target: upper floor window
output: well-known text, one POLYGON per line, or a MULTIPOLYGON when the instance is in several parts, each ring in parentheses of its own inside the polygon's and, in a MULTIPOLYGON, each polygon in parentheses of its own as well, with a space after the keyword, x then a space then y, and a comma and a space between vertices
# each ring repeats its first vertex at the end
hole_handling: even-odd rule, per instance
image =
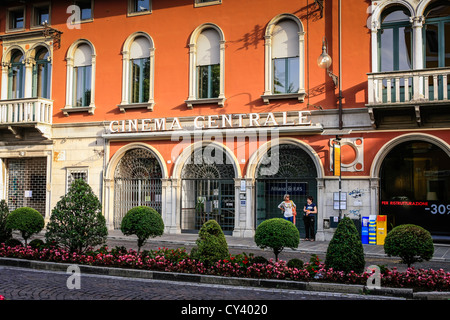
POLYGON ((86 44, 82 44, 76 49, 74 58, 73 83, 73 106, 81 107, 85 107, 90 105, 91 99, 91 95, 92 83, 91 79, 92 75, 92 52, 90 46, 86 44))
POLYGON ((147 34, 143 32, 137 32, 129 37, 124 43, 123 56, 123 64, 122 101, 119 107, 122 112, 128 108, 145 107, 152 111, 154 103, 154 47, 152 38, 147 34))
POLYGON ((12 30, 10 31, 16 30, 20 30, 25 28, 25 8, 23 7, 18 7, 14 8, 10 8, 8 11, 7 22, 7 30, 12 30))
POLYGON ((425 23, 423 27, 424 53, 424 62, 425 68, 448 67, 450 66, 450 6, 449 2, 440 0, 441 1, 436 1, 430 4, 427 8, 424 15, 425 19, 425 23))
POLYGON ((25 75, 24 54, 19 50, 14 50, 11 55, 10 66, 8 72, 8 99, 19 99, 24 97, 25 91, 25 75))
POLYGON ((78 6, 80 11, 79 12, 79 19, 82 21, 90 20, 93 19, 93 0, 75 0, 74 3, 74 5, 78 6))
POLYGON ((94 96, 95 98, 95 77, 96 55, 93 47, 91 43, 85 40, 79 40, 71 45, 68 51, 67 60, 66 100, 66 106, 63 110, 63 113, 67 116, 69 112, 84 111, 88 111, 89 113, 93 113, 95 109, 94 96))
POLYGON ((194 6, 197 7, 210 5, 221 4, 222 2, 222 0, 195 0, 194 6))
POLYGON ((51 73, 52 67, 50 55, 49 51, 45 48, 41 48, 37 50, 35 58, 35 64, 33 70, 33 97, 40 97, 50 99, 51 79, 51 73))
POLYGON ((303 28, 299 19, 295 15, 286 14, 275 17, 269 24, 266 31, 265 56, 265 91, 262 97, 266 104, 271 99, 292 98, 296 98, 300 101, 303 101, 305 95, 304 84, 304 43, 303 28))
POLYGON ((147 13, 151 12, 151 0, 129 0, 129 8, 128 10, 129 14, 134 14, 147 13))
POLYGON ((41 4, 33 6, 33 9, 31 21, 32 27, 38 27, 42 26, 46 23, 50 25, 51 24, 50 17, 50 5, 48 4, 41 4))
POLYGON ((205 24, 196 29, 191 37, 190 45, 190 68, 189 97, 186 103, 190 109, 193 104, 206 103, 216 103, 220 106, 223 106, 225 98, 224 89, 224 61, 225 41, 221 29, 214 25, 210 24, 205 24))
POLYGON ((412 66, 412 31, 409 12, 406 8, 399 6, 392 6, 383 12, 381 19, 381 27, 378 35, 379 51, 378 55, 379 63, 378 62, 380 72, 400 70, 409 70, 412 66))

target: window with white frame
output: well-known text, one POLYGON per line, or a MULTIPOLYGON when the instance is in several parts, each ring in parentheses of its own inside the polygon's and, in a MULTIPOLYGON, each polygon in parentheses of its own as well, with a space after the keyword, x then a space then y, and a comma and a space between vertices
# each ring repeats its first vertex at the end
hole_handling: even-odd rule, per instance
POLYGON ((88 168, 86 167, 75 167, 73 168, 66 168, 67 175, 66 180, 66 191, 68 191, 72 183, 76 180, 81 179, 86 182, 88 183, 88 168))
POLYGON ((303 27, 300 20, 294 15, 288 14, 284 14, 272 19, 266 30, 265 55, 265 90, 262 97, 265 103, 269 103, 271 99, 279 99, 296 98, 302 102, 305 96, 304 81, 304 38, 303 27))
POLYGON ((152 1, 150 0, 129 0, 128 3, 128 14, 131 15, 137 15, 142 14, 151 13, 151 9, 152 1))
POLYGON ((153 111, 154 101, 154 47, 152 38, 147 34, 143 32, 137 32, 130 36, 124 43, 123 58, 122 97, 122 101, 119 107, 122 112, 129 108, 137 108, 144 107, 153 111))
POLYGON ((221 4, 222 2, 222 0, 195 0, 194 5, 196 7, 206 6, 211 5, 221 4))
POLYGON ((222 31, 217 26, 210 24, 206 24, 196 29, 191 37, 190 48, 190 71, 189 98, 185 101, 190 109, 194 104, 209 103, 217 103, 220 107, 224 105, 225 96, 224 91, 224 56, 225 42, 222 31))
POLYGON ((96 57, 94 48, 91 43, 86 40, 79 40, 70 46, 66 60, 67 60, 66 107, 61 111, 66 115, 71 112, 87 111, 93 115, 95 108, 94 98, 95 96, 95 73, 96 57))

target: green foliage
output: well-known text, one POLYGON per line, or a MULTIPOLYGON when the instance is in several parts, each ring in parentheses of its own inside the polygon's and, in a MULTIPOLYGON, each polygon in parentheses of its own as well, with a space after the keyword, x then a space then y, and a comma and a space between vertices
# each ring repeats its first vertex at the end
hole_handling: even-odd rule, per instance
POLYGON ((41 247, 45 244, 43 240, 39 239, 36 239, 32 240, 29 244, 29 246, 35 249, 37 249, 41 247))
POLYGON ((79 179, 73 182, 67 194, 60 199, 53 210, 47 227, 46 238, 46 242, 50 243, 54 242, 67 248, 71 251, 76 251, 83 252, 91 246, 101 245, 105 243, 108 232, 105 219, 101 212, 101 204, 89 185, 83 179, 79 179))
POLYGON ((414 263, 432 259, 434 252, 434 247, 432 238, 430 233, 420 226, 409 224, 405 224, 396 227, 389 232, 386 237, 384 247, 385 253, 389 256, 396 256, 401 258, 402 262, 410 267, 414 263))
POLYGON ((20 240, 12 238, 11 238, 5 241, 5 243, 6 246, 14 247, 19 246, 23 246, 22 242, 20 240))
POLYGON ((223 260, 229 258, 229 254, 228 247, 225 236, 220 226, 216 220, 210 220, 204 223, 199 232, 199 236, 196 242, 196 246, 191 251, 191 256, 192 258, 202 262, 206 265, 211 265, 220 260, 223 260))
POLYGON ((256 230, 254 238, 256 245, 264 249, 268 247, 272 249, 275 255, 275 260, 278 261, 278 256, 286 246, 287 247, 294 249, 298 247, 300 239, 300 235, 298 230, 293 223, 281 218, 275 218, 266 220, 259 225, 256 230))
POLYGON ((290 259, 287 263, 287 266, 290 268, 294 268, 301 269, 303 268, 304 262, 302 260, 297 258, 292 258, 294 259, 290 259))
POLYGON ((1 200, 0 203, 0 243, 3 243, 8 240, 12 238, 12 230, 8 228, 6 228, 6 221, 9 214, 9 210, 7 204, 5 200, 1 200))
POLYGON ((363 272, 365 267, 364 251, 360 237, 353 221, 349 217, 344 217, 339 223, 337 228, 328 246, 325 263, 326 266, 335 270, 347 272, 353 271, 359 273, 363 272))
POLYGON ((17 230, 21 232, 21 235, 25 242, 25 246, 27 246, 27 242, 30 237, 34 234, 39 232, 43 229, 45 224, 43 216, 36 210, 32 208, 27 207, 23 207, 15 210, 8 215, 6 223, 6 228, 13 230, 17 230))
POLYGON ((253 256, 252 263, 261 264, 266 264, 268 263, 268 259, 262 256, 255 256, 254 258, 253 256))
POLYGON ((121 225, 121 230, 124 235, 136 235, 138 238, 138 253, 149 237, 154 237, 163 235, 164 229, 164 224, 160 214, 154 209, 149 207, 143 206, 139 206, 129 210, 122 220, 121 225))

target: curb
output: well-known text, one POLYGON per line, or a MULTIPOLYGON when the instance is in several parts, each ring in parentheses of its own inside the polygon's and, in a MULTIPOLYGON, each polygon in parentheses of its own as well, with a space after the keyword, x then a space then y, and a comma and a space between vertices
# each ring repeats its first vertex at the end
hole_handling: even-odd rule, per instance
MULTIPOLYGON (((297 290, 321 292, 329 292, 347 294, 363 294, 419 300, 450 300, 450 292, 413 292, 413 289, 393 288, 386 288, 370 289, 363 285, 314 282, 307 282, 283 280, 229 277, 182 273, 129 269, 83 265, 77 265, 82 273, 132 278, 172 281, 190 282, 204 284, 241 286, 248 287, 297 290)), ((11 258, 0 257, 0 265, 13 267, 28 268, 49 271, 67 272, 67 268, 70 264, 11 258)))

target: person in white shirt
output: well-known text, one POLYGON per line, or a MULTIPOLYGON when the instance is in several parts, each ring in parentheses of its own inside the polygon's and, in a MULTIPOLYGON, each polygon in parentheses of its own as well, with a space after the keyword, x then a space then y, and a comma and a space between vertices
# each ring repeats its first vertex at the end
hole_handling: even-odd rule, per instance
POLYGON ((293 222, 294 214, 294 208, 296 208, 296 207, 295 203, 291 200, 290 201, 290 197, 287 193, 285 196, 284 194, 284 201, 279 204, 278 208, 280 208, 282 212, 285 219, 291 222, 293 222))

